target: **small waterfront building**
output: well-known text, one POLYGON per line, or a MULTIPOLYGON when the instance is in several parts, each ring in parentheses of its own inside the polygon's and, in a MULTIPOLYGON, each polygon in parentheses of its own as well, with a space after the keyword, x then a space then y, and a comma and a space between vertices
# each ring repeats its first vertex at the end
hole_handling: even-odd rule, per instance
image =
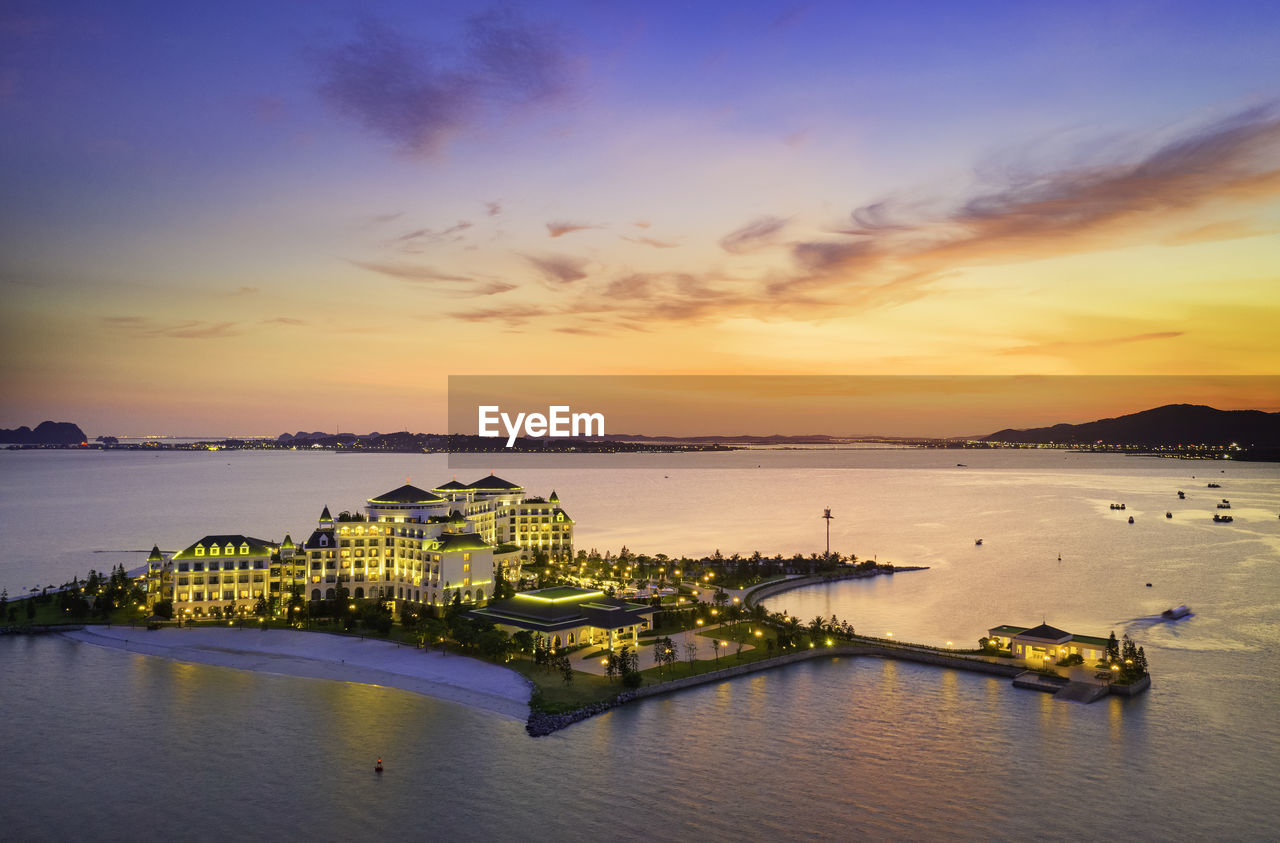
POLYGON ((655 607, 605 595, 604 591, 566 586, 556 586, 518 593, 513 597, 492 602, 487 606, 470 612, 470 617, 491 622, 510 635, 525 629, 542 638, 553 648, 585 644, 598 645, 613 649, 625 645, 639 649, 640 633, 651 625, 655 607))
POLYGON ((1074 634, 1043 624, 1030 628, 1018 626, 1003 625, 990 629, 988 633, 988 641, 996 641, 1001 649, 1010 649, 1014 658, 1023 659, 1038 665, 1044 662, 1047 656, 1054 663, 1070 655, 1080 655, 1087 664, 1105 660, 1108 639, 1074 634))

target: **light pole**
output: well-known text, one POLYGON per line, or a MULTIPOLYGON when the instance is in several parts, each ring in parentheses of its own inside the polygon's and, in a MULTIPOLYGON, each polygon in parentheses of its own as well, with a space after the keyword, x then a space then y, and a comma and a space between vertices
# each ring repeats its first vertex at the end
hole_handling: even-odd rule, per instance
POLYGON ((830 554, 830 521, 835 517, 831 514, 831 510, 829 507, 824 509, 824 513, 823 518, 826 522, 826 556, 829 560, 830 554))

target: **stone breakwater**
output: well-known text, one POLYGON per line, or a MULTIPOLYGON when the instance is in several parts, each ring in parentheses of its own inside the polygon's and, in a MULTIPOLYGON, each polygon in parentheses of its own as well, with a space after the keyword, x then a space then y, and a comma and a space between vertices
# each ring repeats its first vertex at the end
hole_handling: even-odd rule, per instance
POLYGON ((635 697, 635 692, 627 691, 621 693, 612 700, 595 703, 570 712, 554 714, 534 711, 530 713, 526 726, 527 733, 534 737, 544 736, 632 701, 635 697))

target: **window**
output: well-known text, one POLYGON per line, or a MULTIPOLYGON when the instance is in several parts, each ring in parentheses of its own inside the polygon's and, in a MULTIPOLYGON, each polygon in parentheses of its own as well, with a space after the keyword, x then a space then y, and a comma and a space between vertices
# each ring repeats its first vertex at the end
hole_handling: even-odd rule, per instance
POLYGON ((197 544, 195 547, 195 556, 204 556, 204 546, 197 544))
POLYGON ((189 563, 183 562, 178 564, 178 570, 181 572, 185 572, 189 570, 189 563))

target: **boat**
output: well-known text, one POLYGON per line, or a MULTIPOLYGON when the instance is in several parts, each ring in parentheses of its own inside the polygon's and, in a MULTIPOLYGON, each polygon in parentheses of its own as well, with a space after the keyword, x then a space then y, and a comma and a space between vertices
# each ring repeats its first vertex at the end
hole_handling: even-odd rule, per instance
POLYGON ((1134 518, 1133 516, 1129 516, 1128 521, 1129 525, 1134 523, 1134 518))
POLYGON ((1229 515, 1224 516, 1220 514, 1215 514, 1213 517, 1213 521, 1216 523, 1233 523, 1233 517, 1229 515))
POLYGON ((1217 504, 1217 509, 1230 509, 1231 507, 1230 502, 1224 499, 1222 502, 1217 504))
POLYGON ((1177 494, 1178 494, 1179 499, 1185 499, 1185 494, 1183 491, 1179 490, 1177 494))
POLYGON ((1208 483, 1206 488, 1221 488, 1220 484, 1214 483, 1208 483))
POLYGON ((378 758, 376 762, 375 769, 375 773, 383 773, 383 766, 382 759, 378 758))
POLYGON ((1161 614, 1163 618, 1175 620, 1189 615, 1192 611, 1185 605, 1180 605, 1177 607, 1164 610, 1161 614))
POLYGON ((1166 514, 1166 518, 1168 519, 1172 519, 1173 515, 1171 511, 1167 511, 1166 514))
POLYGON ((975 546, 980 546, 984 543, 982 538, 978 538, 976 539, 975 540, 975 546))

